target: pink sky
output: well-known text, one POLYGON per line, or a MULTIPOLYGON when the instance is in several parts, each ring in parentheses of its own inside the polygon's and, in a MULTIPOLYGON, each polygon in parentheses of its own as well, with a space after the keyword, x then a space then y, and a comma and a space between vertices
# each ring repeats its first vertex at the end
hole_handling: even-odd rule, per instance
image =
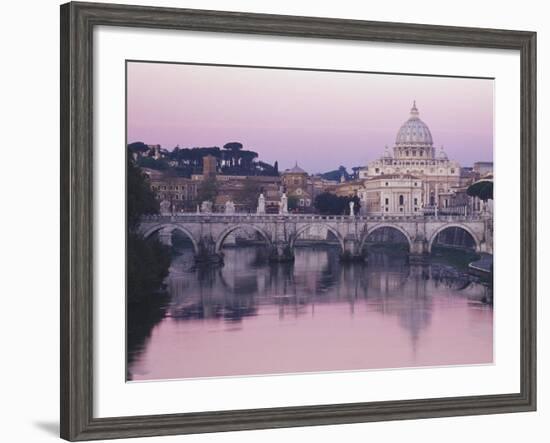
POLYGON ((412 102, 416 100, 421 119, 430 127, 435 147, 443 145, 450 158, 458 161, 464 166, 470 166, 476 161, 493 161, 493 80, 334 72, 302 71, 292 70, 128 62, 128 142, 140 141, 150 144, 159 144, 170 151, 173 147, 220 146, 231 141, 239 141, 248 149, 258 152, 260 159, 269 163, 279 160, 279 170, 293 167, 295 160, 310 173, 328 171, 343 165, 349 168, 362 165, 382 155, 385 145, 393 147, 398 129, 408 118, 412 102))

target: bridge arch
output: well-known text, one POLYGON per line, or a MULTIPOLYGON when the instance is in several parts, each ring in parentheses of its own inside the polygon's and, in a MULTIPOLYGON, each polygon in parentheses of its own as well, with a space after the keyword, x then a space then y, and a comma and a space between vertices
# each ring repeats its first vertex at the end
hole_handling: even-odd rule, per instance
POLYGON ((260 228, 252 224, 240 224, 234 225, 228 227, 221 232, 216 241, 215 251, 218 255, 222 250, 223 244, 227 237, 233 232, 239 229, 246 228, 252 228, 262 236, 265 240, 269 247, 273 244, 270 236, 267 232, 260 228))
POLYGON ((188 237, 192 243, 193 247, 194 253, 197 254, 199 250, 197 242, 193 235, 188 229, 183 226, 179 224, 169 223, 162 224, 158 224, 148 228, 143 231, 143 237, 146 239, 155 233, 167 228, 171 232, 178 230, 188 237))
POLYGON ((450 228, 458 228, 468 233, 473 240, 475 244, 475 252, 480 252, 481 248, 481 241, 472 229, 466 225, 459 223, 449 223, 442 226, 435 230, 430 239, 428 243, 428 253, 431 254, 433 245, 438 235, 444 231, 450 228))
POLYGON ((406 230, 399 226, 391 223, 379 223, 370 228, 368 228, 366 233, 363 236, 360 243, 360 250, 362 251, 369 236, 376 231, 380 229, 386 228, 390 228, 399 231, 405 238, 407 242, 409 247, 409 251, 413 251, 413 243, 409 233, 406 230))
POLYGON ((300 235, 309 229, 314 226, 317 227, 321 227, 326 228, 330 232, 334 234, 338 241, 342 252, 346 251, 345 250, 344 238, 343 237, 338 230, 331 226, 327 224, 323 223, 310 223, 312 224, 307 224, 297 229, 295 233, 291 237, 290 242, 290 246, 292 250, 294 250, 294 246, 300 235))

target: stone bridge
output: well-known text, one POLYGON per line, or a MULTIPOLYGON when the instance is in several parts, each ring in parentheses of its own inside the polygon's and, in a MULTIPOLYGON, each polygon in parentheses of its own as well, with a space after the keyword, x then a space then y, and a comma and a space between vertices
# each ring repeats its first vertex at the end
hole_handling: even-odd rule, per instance
POLYGON ((286 215, 254 214, 183 213, 171 215, 155 215, 142 217, 139 227, 140 232, 145 238, 157 233, 161 242, 171 245, 173 231, 178 230, 187 236, 192 243, 197 261, 212 262, 223 262, 223 245, 230 234, 241 228, 255 230, 265 241, 273 261, 293 261, 295 244, 300 235, 312 228, 325 229, 333 234, 338 241, 342 260, 360 260, 365 258, 367 237, 378 229, 391 228, 398 230, 404 235, 409 245, 410 255, 417 256, 430 254, 436 237, 444 230, 455 227, 466 231, 474 241, 476 252, 492 253, 492 219, 489 215, 417 216, 334 216, 284 214, 286 215))

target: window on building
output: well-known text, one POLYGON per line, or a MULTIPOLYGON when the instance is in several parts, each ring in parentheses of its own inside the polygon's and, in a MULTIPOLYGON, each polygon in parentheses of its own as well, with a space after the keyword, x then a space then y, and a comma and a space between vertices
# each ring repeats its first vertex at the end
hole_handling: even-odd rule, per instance
POLYGON ((403 205, 404 203, 404 197, 405 196, 401 195, 399 197, 399 205, 403 205))
POLYGON ((387 182, 385 182, 385 186, 389 186, 389 183, 387 182))
POLYGON ((389 203, 389 198, 385 198, 385 205, 388 205, 389 203))
POLYGON ((401 212, 403 212, 403 208, 401 206, 400 211, 401 212))
POLYGON ((409 152, 407 149, 406 154, 407 158, 409 156, 409 152))
POLYGON ((385 212, 388 212, 389 210, 387 206, 385 209, 385 212))
POLYGON ((418 183, 416 182, 414 182, 414 186, 418 186, 418 183))
POLYGON ((379 173, 380 169, 379 171, 379 168, 375 168, 375 173, 379 173))
POLYGON ((306 199, 306 206, 309 206, 307 207, 311 206, 311 201, 310 199, 306 199))
POLYGON ((162 186, 162 190, 166 190, 168 188, 166 186, 162 186))
POLYGON ((454 174, 455 173, 455 169, 453 168, 451 168, 451 174, 454 174))
POLYGON ((176 200, 179 200, 179 195, 177 194, 174 196, 176 200))
POLYGON ((414 198, 414 204, 415 206, 418 205, 418 199, 416 198, 414 198))
POLYGON ((414 211, 417 212, 418 210, 417 206, 416 208, 415 206, 414 211))
POLYGON ((304 205, 304 199, 300 199, 299 204, 299 205, 303 207, 304 205))

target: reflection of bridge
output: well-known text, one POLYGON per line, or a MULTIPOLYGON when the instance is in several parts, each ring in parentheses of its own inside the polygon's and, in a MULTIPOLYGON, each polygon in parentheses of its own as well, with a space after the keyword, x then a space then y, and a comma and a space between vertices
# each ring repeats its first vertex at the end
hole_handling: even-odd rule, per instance
POLYGON ((492 253, 492 219, 488 216, 440 216, 436 217, 414 216, 349 216, 228 214, 183 213, 172 215, 160 215, 144 216, 141 220, 139 230, 146 238, 157 232, 160 239, 164 244, 171 244, 173 231, 179 231, 191 239, 197 260, 217 262, 222 260, 222 250, 224 242, 230 234, 239 229, 253 229, 265 240, 274 261, 287 261, 293 259, 296 240, 304 233, 312 228, 325 229, 333 234, 338 241, 343 259, 351 260, 360 259, 364 256, 367 237, 378 229, 385 228, 395 229, 403 234, 409 245, 409 250, 412 255, 429 254, 438 235, 449 228, 457 228, 467 232, 475 244, 476 251, 492 253))

